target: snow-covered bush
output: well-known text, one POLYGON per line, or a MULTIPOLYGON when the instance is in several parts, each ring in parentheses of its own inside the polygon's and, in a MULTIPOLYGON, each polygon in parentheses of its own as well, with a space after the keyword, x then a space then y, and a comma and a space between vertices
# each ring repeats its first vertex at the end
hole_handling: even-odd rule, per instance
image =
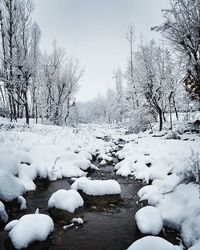
POLYGON ((179 174, 183 177, 184 182, 194 182, 199 185, 200 185, 200 156, 199 152, 196 152, 192 151, 191 155, 188 159, 187 162, 188 166, 179 174))

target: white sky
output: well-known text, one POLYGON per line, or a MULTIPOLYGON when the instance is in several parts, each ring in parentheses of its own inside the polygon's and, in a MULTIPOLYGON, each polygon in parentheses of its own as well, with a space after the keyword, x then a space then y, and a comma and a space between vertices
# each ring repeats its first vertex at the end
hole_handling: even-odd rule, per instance
POLYGON ((140 40, 142 34, 144 42, 153 38, 158 39, 158 33, 149 31, 151 27, 162 23, 162 17, 161 10, 167 6, 168 0, 34 0, 35 6, 34 15, 34 19, 40 25, 42 32, 41 46, 42 50, 47 50, 51 48, 53 40, 57 40, 58 46, 65 48, 67 54, 77 57, 80 61, 81 66, 85 68, 85 72, 81 83, 81 87, 76 97, 78 101, 83 101, 93 99, 99 93, 105 93, 108 87, 112 87, 114 83, 113 74, 113 70, 118 67, 125 68, 126 62, 128 55, 128 44, 125 38, 128 26, 132 24, 135 28, 137 40, 140 40))

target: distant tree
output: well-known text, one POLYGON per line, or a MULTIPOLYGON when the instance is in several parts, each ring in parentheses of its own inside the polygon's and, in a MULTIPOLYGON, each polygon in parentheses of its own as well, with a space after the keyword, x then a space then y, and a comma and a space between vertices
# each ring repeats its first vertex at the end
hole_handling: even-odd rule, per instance
POLYGON ((172 87, 169 87, 169 78, 171 75, 169 68, 169 64, 170 62, 168 56, 168 51, 165 49, 159 46, 152 40, 149 45, 141 45, 140 50, 136 54, 135 73, 136 71, 138 87, 137 87, 140 93, 144 96, 146 102, 152 110, 157 113, 159 120, 159 130, 161 131, 163 127, 163 120, 165 120, 164 114, 166 110, 168 103, 168 99, 172 91, 172 87))
POLYGON ((54 42, 53 52, 49 55, 44 55, 43 63, 44 77, 44 92, 46 96, 46 118, 51 120, 57 125, 61 125, 64 121, 66 122, 69 115, 70 108, 75 105, 74 93, 75 94, 79 86, 79 82, 84 71, 80 69, 78 60, 75 60, 71 58, 66 56, 64 50, 60 48, 58 48, 54 42))
POLYGON ((134 65, 134 48, 133 50, 135 35, 135 31, 133 25, 129 26, 128 31, 126 35, 126 38, 128 42, 129 48, 129 57, 127 63, 127 67, 125 75, 127 80, 127 90, 126 97, 128 101, 131 106, 130 107, 131 109, 135 109, 140 106, 139 105, 136 88, 135 78, 134 65))

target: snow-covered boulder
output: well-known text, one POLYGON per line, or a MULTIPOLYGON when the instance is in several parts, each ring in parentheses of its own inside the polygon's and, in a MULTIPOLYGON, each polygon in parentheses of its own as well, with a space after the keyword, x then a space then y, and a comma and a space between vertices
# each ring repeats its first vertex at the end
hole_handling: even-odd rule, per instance
POLYGON ((0 200, 7 201, 11 201, 15 199, 19 196, 23 194, 25 191, 24 185, 21 182, 18 178, 12 175, 5 171, 0 170, 0 200))
POLYGON ((72 190, 67 190, 61 189, 53 193, 48 202, 48 207, 53 207, 67 211, 71 213, 74 213, 75 209, 79 208, 79 207, 83 206, 84 202, 82 198, 79 193, 75 190, 71 189, 72 190))
POLYGON ((5 229, 6 231, 10 231, 9 234, 8 234, 15 248, 19 249, 27 247, 29 244, 35 241, 45 241, 50 233, 54 230, 54 224, 52 220, 48 215, 40 214, 27 214, 29 215, 25 215, 18 220, 11 221, 11 222, 6 225, 5 229))
POLYGON ((8 221, 8 216, 6 211, 5 208, 4 204, 0 201, 0 223, 1 221, 5 223, 6 222, 8 221))
POLYGON ((143 234, 147 234, 158 235, 163 227, 163 223, 160 211, 159 209, 151 206, 141 208, 136 214, 135 217, 137 225, 139 229, 143 234))
POLYGON ((76 190, 80 192, 81 195, 86 203, 87 204, 100 206, 111 203, 118 203, 121 198, 120 193, 121 195, 121 188, 118 182, 114 180, 91 180, 85 177, 80 177, 82 178, 78 178, 72 185, 71 188, 76 190))
POLYGON ((146 236, 134 242, 127 250, 183 250, 182 248, 169 242, 162 238, 154 236, 146 236))
POLYGON ((84 205, 84 202, 82 198, 79 193, 75 190, 71 189, 72 190, 67 190, 61 189, 53 193, 48 202, 49 211, 52 217, 56 219, 57 220, 66 220, 68 221, 72 219, 75 215, 76 214, 80 212, 80 208, 84 205))
POLYGON ((72 185, 71 188, 77 190, 81 190, 85 193, 89 195, 97 196, 98 195, 104 195, 119 194, 121 193, 121 189, 119 184, 117 181, 113 180, 91 180, 85 177, 80 177, 82 178, 78 178, 72 185))

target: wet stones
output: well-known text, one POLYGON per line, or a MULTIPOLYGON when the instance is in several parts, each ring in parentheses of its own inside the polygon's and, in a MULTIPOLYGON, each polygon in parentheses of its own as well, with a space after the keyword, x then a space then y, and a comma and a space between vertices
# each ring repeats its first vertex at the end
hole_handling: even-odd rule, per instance
POLYGON ((99 207, 101 207, 107 205, 111 203, 114 204, 118 203, 121 199, 121 188, 118 182, 114 180, 92 180, 85 177, 82 177, 78 179, 72 184, 71 188, 77 190, 80 194, 84 200, 85 204, 89 205, 93 205, 99 207))
POLYGON ((81 217, 82 213, 82 209, 84 202, 82 198, 79 193, 75 190, 71 189, 72 190, 67 190, 61 189, 53 193, 48 202, 49 213, 54 220, 59 222, 64 223, 71 221, 75 216, 81 217))
POLYGON ((62 209, 54 208, 56 207, 52 207, 48 209, 48 211, 50 215, 53 219, 55 221, 62 224, 66 224, 67 222, 71 222, 72 219, 76 217, 82 217, 83 215, 83 207, 78 208, 72 213, 69 212, 62 209))
POLYGON ((90 195, 85 193, 81 190, 78 190, 78 191, 84 200, 85 204, 85 205, 90 206, 96 206, 97 208, 101 208, 108 205, 113 204, 119 203, 121 199, 121 195, 120 194, 116 194, 98 195, 90 195))

